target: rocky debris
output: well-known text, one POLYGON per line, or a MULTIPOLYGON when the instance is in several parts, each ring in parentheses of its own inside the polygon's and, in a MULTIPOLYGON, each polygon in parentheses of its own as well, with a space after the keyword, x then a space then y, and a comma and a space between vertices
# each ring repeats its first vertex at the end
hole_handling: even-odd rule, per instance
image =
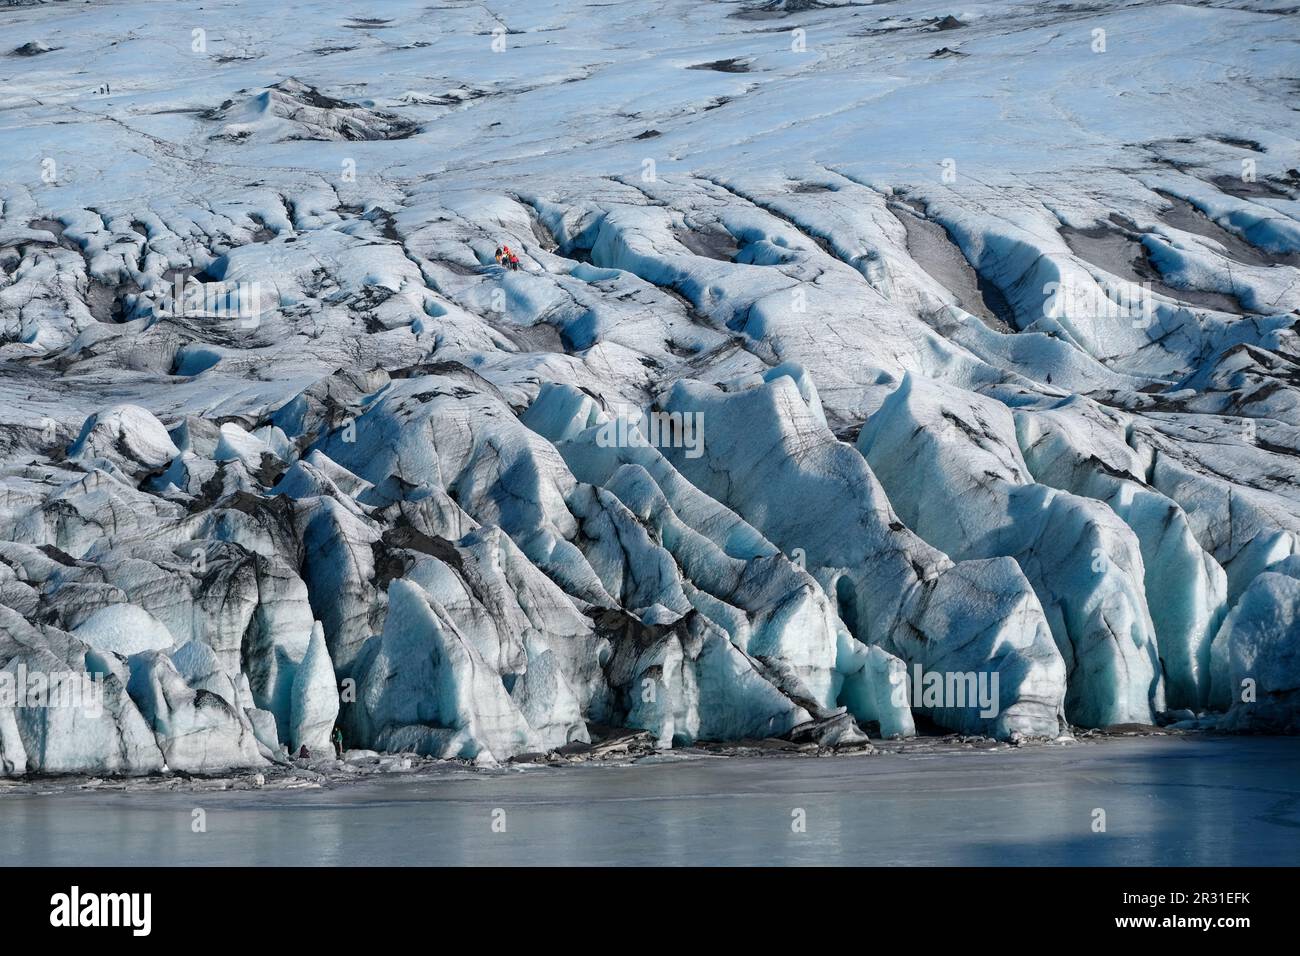
POLYGON ((419 125, 389 113, 372 109, 324 95, 317 89, 291 76, 240 103, 228 99, 219 107, 206 113, 205 118, 223 125, 215 137, 239 142, 253 138, 267 138, 277 141, 296 139, 335 141, 367 141, 402 139, 419 132, 419 125))
POLYGON ((869 738, 857 726, 846 710, 828 717, 802 724, 792 729, 789 734, 789 739, 796 743, 814 743, 821 747, 831 747, 860 746, 870 750, 869 738))
MULTIPOLYGON (((651 734, 592 724, 590 731, 597 744, 569 745, 549 751, 518 754, 508 763, 515 771, 593 764, 617 768, 646 761, 715 759, 733 757, 780 759, 838 756, 852 757, 927 756, 977 751, 995 754, 1025 748, 1106 746, 1109 741, 1142 733, 1177 734, 1172 728, 1111 732, 1091 730, 1049 741, 1027 738, 1004 741, 979 736, 939 735, 823 746, 813 742, 776 738, 730 741, 705 741, 667 753, 655 747, 651 734)), ((193 792, 313 789, 332 789, 394 774, 417 780, 436 780, 467 773, 500 774, 507 768, 464 759, 441 759, 410 753, 383 754, 373 751, 347 751, 341 760, 331 756, 289 760, 253 771, 174 772, 134 776, 111 774, 96 776, 60 774, 0 777, 0 793, 59 792, 86 789, 124 792, 193 792)))
POLYGON ((40 40, 31 40, 15 48, 11 52, 12 55, 24 57, 32 57, 55 51, 59 47, 54 47, 40 40))
POLYGON ((744 73, 749 71, 749 61, 742 58, 729 58, 691 65, 688 69, 699 70, 707 70, 728 73, 744 73))

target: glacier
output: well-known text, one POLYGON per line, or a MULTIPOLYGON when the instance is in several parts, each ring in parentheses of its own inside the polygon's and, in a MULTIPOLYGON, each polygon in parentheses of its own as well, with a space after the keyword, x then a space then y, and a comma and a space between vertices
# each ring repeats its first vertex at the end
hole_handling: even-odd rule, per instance
POLYGON ((1294 117, 1296 13, 1281 0, 1145 3, 738 2, 423 4, 169 4, 122 3, 0 4, 0 775, 202 773, 331 759, 337 733, 349 748, 493 765, 544 752, 582 753, 619 732, 643 732, 657 749, 781 737, 832 750, 932 732, 1024 740, 1134 724, 1278 734, 1300 732, 1300 127, 1294 117), (503 243, 519 254, 517 271, 496 262, 503 243))

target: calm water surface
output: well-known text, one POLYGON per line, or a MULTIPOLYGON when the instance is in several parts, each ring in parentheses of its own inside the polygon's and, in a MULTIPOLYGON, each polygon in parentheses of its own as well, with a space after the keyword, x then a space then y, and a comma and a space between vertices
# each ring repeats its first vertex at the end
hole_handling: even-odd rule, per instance
POLYGON ((1300 739, 1156 737, 1013 750, 844 757, 711 758, 451 774, 419 779, 389 774, 328 789, 143 793, 78 791, 0 796, 0 865, 122 865, 615 864, 652 865, 731 864, 1006 864, 1271 865, 1300 863, 1300 739), (193 809, 205 810, 207 833, 192 833, 193 809), (1106 833, 1091 830, 1096 808, 1106 811, 1106 833), (791 828, 802 817, 805 833, 791 828))

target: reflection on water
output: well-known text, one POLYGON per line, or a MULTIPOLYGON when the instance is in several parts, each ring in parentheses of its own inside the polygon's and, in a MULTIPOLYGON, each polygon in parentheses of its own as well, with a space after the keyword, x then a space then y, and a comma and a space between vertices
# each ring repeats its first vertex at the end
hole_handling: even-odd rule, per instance
POLYGON ((1109 864, 1170 865, 1293 864, 1300 860, 1300 738, 1148 738, 1012 751, 816 758, 712 759, 461 774, 418 780, 391 775, 329 790, 186 793, 81 792, 0 797, 0 863, 29 865, 240 864, 265 865, 468 864, 619 864, 646 865, 733 864, 1109 864), (207 833, 192 832, 194 809, 205 810, 207 833), (1106 810, 1106 833, 1092 832, 1095 808, 1106 810))

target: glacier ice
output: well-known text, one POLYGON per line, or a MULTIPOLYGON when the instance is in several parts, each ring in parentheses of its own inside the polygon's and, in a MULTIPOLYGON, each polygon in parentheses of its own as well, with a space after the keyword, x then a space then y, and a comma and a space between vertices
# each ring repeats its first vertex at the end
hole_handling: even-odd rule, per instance
POLYGON ((1198 714, 1198 724, 1239 731, 1295 730, 1300 487, 1300 185, 1287 161, 1300 141, 1287 91, 1294 31, 1261 0, 1076 10, 1019 0, 962 15, 963 57, 933 57, 933 3, 591 7, 581 18, 555 3, 505 4, 511 56, 487 57, 483 29, 442 30, 450 13, 392 0, 388 33, 322 18, 303 4, 239 10, 260 52, 212 35, 213 56, 192 55, 125 2, 0 10, 0 30, 37 25, 49 49, 8 65, 0 181, 0 774, 202 772, 329 754, 336 725, 354 750, 409 751, 492 764, 542 750, 578 751, 625 727, 667 747, 778 736, 831 746, 937 730, 1015 738, 1198 714), (1145 44, 1141 74, 1117 72, 1088 48, 1091 29, 1118 21, 1145 44), (1209 36, 1238 36, 1222 70, 1184 81, 1209 36), (90 697, 41 701, 53 677, 90 697), (517 272, 493 261, 502 242, 520 253, 517 272), (807 30, 808 50, 790 49, 785 26, 807 30), (744 72, 690 68, 742 57, 744 72), (994 704, 952 695, 982 687, 994 704))
POLYGON ((781 374, 760 385, 728 394, 679 382, 665 404, 665 410, 702 415, 709 433, 704 456, 694 460, 675 448, 667 456, 697 487, 727 503, 786 553, 800 552, 826 593, 834 596, 838 616, 853 637, 933 670, 992 671, 1003 673, 1001 710, 992 725, 970 708, 932 715, 940 723, 958 730, 1055 734, 1065 685, 1061 656, 1052 645, 1045 618, 1023 575, 999 560, 956 563, 912 533, 897 518, 883 488, 863 457, 829 433, 817 406, 804 399, 794 378, 781 374))
POLYGON ((1210 644, 1227 608, 1227 578, 1221 566, 1199 545, 1186 512, 1176 503, 1148 485, 1142 458, 1125 442, 1126 422, 1076 396, 1044 408, 1018 407, 1015 412, 1016 437, 1029 472, 1040 483, 1105 503, 1137 536, 1143 564, 1143 586, 1153 622, 1166 681, 1166 697, 1169 708, 1203 709, 1208 700, 1210 644))
POLYGON ((376 638, 360 659, 355 737, 375 742, 380 749, 408 750, 427 755, 474 759, 484 752, 497 759, 539 749, 538 739, 499 677, 474 647, 416 585, 398 578, 389 585, 389 611, 383 633, 376 638))
POLYGON ((1154 628, 1146 603, 1142 557, 1134 533, 1108 508, 1093 499, 1077 497, 1033 482, 1018 446, 1012 412, 1001 403, 906 376, 859 434, 858 445, 896 507, 903 522, 928 541, 959 559, 1014 558, 1033 586, 1066 667, 1066 715, 1073 723, 1089 726, 1152 721, 1155 712, 1164 710, 1162 675, 1154 628))
POLYGON ((1300 694, 1300 564, 1292 562, 1284 571, 1260 573, 1228 615, 1214 640, 1212 663, 1212 702, 1228 709, 1220 727, 1231 730, 1297 731, 1297 698, 1300 694))
POLYGON ((127 690, 157 739, 167 766, 176 770, 201 771, 244 766, 256 766, 262 763, 251 726, 246 715, 218 695, 204 689, 190 687, 168 656, 157 652, 143 652, 128 659, 130 674, 127 690))
POLYGON ((294 670, 291 689, 289 742, 291 751, 296 752, 306 746, 310 752, 325 752, 331 747, 330 738, 338 716, 339 698, 334 672, 321 625, 315 623, 308 648, 294 670))

